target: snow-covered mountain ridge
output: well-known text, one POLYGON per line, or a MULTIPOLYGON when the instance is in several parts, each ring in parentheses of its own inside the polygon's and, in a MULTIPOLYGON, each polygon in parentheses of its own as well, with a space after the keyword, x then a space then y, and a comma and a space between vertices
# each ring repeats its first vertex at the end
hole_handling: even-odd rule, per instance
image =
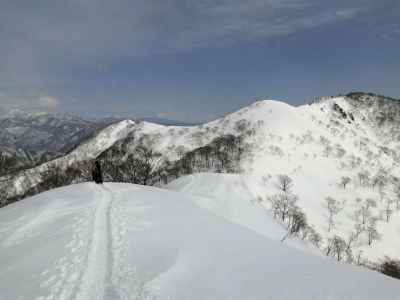
MULTIPOLYGON (((62 113, 36 112, 30 112, 23 110, 14 109, 0 115, 0 176, 30 168, 64 155, 86 140, 90 138, 98 131, 114 123, 124 120, 124 118, 115 116, 95 119, 86 119, 74 114, 62 113)), ((171 120, 148 117, 150 118, 135 119, 159 124, 180 126, 193 124, 171 120)))
MULTIPOLYGON (((194 197, 184 193, 137 185, 110 183, 99 185, 87 183, 56 189, 10 205, 0 210, 0 299, 72 299, 101 299, 105 300, 128 299, 156 300, 173 299, 211 300, 216 299, 244 299, 307 300, 312 299, 351 300, 398 299, 400 286, 396 280, 375 272, 333 261, 288 247, 280 242, 230 221, 227 215, 225 219, 217 216, 220 208, 206 204, 216 201, 232 208, 244 207, 242 203, 233 202, 219 197, 215 189, 213 199, 194 197)), ((264 214, 263 230, 280 235, 280 229, 269 213, 264 214)), ((172 184, 176 187, 189 183, 183 178, 183 182, 172 184)), ((248 213, 251 206, 248 202, 248 213)), ((297 241, 298 246, 303 242, 297 241)))
POLYGON ((397 259, 400 246, 399 187, 399 144, 400 107, 396 100, 365 94, 351 94, 346 97, 336 97, 297 107, 273 100, 260 101, 215 121, 203 125, 186 127, 165 126, 144 122, 124 121, 107 128, 66 156, 9 178, 1 178, 0 188, 10 201, 60 185, 89 180, 91 166, 94 159, 101 160, 107 180, 163 185, 183 175, 200 172, 216 172, 239 173, 246 178, 247 186, 253 196, 264 208, 273 210, 273 198, 280 193, 278 178, 280 174, 287 174, 293 181, 292 193, 298 197, 297 205, 306 215, 308 224, 322 237, 320 248, 323 253, 328 254, 330 242, 344 242, 349 248, 338 257, 355 263, 375 262, 387 255, 397 259), (143 175, 138 167, 143 165, 143 157, 137 156, 147 148, 148 160, 153 170, 143 175), (330 210, 333 202, 335 213, 330 216, 327 199, 330 199, 330 210))

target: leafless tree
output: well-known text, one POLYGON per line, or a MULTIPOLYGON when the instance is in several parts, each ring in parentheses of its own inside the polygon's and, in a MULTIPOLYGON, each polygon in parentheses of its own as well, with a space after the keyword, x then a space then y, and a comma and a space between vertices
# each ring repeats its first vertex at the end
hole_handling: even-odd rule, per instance
POLYGON ((190 150, 186 149, 186 147, 182 145, 178 145, 180 146, 176 147, 175 151, 179 159, 181 159, 184 155, 184 154, 190 150))
POLYGON ((386 186, 387 182, 387 173, 385 170, 381 169, 382 170, 379 170, 377 174, 372 178, 372 185, 374 189, 377 185, 380 191, 382 191, 385 186, 386 186))
POLYGON ((376 207, 376 201, 370 198, 367 198, 364 202, 363 200, 359 198, 359 201, 358 201, 361 206, 360 207, 355 213, 355 217, 356 221, 359 221, 363 228, 364 227, 365 227, 368 220, 371 216, 371 208, 376 207))
POLYGON ((366 230, 368 237, 368 245, 370 245, 374 242, 373 241, 379 240, 381 236, 378 232, 376 226, 376 218, 369 218, 368 224, 367 225, 366 230))
POLYGON ((360 249, 357 253, 355 261, 358 266, 362 265, 363 261, 362 263, 362 257, 363 251, 361 250, 360 249))
POLYGON ((345 189, 347 185, 351 182, 351 178, 346 176, 342 176, 344 177, 341 177, 341 184, 343 187, 345 189))
POLYGON ((387 198, 385 203, 385 207, 384 211, 386 220, 386 222, 389 222, 391 216, 393 212, 392 206, 394 202, 392 199, 387 198))
POLYGON ((281 241, 283 242, 287 237, 292 235, 294 236, 301 232, 301 231, 306 229, 307 225, 307 220, 305 214, 297 207, 292 207, 289 213, 289 220, 288 233, 283 237, 281 241))
POLYGON ((1 191, 0 189, 0 207, 1 207, 6 204, 7 200, 7 193, 6 195, 5 191, 1 191))
POLYGON ((322 238, 320 234, 312 227, 311 226, 307 226, 307 229, 303 232, 307 232, 306 239, 312 244, 318 248, 320 248, 322 240, 322 238))
POLYGON ((366 170, 363 170, 358 173, 359 184, 362 186, 368 185, 370 177, 370 172, 366 170))
POLYGON ((268 201, 269 200, 271 204, 271 208, 273 213, 274 218, 275 218, 279 217, 280 213, 281 203, 281 199, 280 201, 281 194, 275 194, 275 195, 268 197, 268 201))
POLYGON ((329 239, 328 238, 328 243, 325 252, 326 250, 326 255, 329 256, 335 257, 338 261, 341 261, 346 251, 346 243, 340 236, 336 235, 335 236, 329 239))
POLYGON ((396 210, 400 210, 400 186, 397 186, 395 190, 395 194, 396 196, 394 202, 395 202, 395 206, 396 210))
POLYGON ((296 195, 291 194, 287 193, 281 193, 279 194, 273 195, 273 196, 269 198, 274 215, 274 217, 280 217, 280 218, 284 223, 286 221, 291 209, 296 206, 296 203, 298 199, 296 195))
POLYGON ((346 250, 345 250, 348 257, 348 261, 349 263, 353 262, 354 258, 352 252, 353 245, 358 241, 360 235, 364 230, 360 224, 356 224, 354 230, 351 232, 346 241, 346 250))
POLYGON ((287 175, 279 175, 278 178, 278 186, 281 191, 285 193, 290 193, 292 189, 293 185, 293 180, 287 175))
POLYGON ((338 201, 331 197, 326 197, 325 202, 326 200, 326 207, 328 211, 328 232, 330 232, 335 226, 334 217, 339 213, 341 209, 340 205, 338 201))

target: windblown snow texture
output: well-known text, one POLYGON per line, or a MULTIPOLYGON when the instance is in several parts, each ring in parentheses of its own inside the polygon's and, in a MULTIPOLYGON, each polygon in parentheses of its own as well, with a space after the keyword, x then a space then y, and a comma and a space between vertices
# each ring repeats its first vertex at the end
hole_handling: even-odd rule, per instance
MULTIPOLYGON (((396 300, 400 292, 398 281, 374 272, 347 265, 341 264, 288 247, 248 228, 231 222, 196 204, 197 200, 182 193, 148 187, 125 184, 112 184, 98 185, 87 183, 53 190, 0 209, 0 299, 97 299, 101 300, 122 299, 251 299, 298 300, 321 299, 339 300, 346 299, 360 300, 377 299, 396 300)), ((277 231, 277 226, 270 220, 270 232, 277 231)))

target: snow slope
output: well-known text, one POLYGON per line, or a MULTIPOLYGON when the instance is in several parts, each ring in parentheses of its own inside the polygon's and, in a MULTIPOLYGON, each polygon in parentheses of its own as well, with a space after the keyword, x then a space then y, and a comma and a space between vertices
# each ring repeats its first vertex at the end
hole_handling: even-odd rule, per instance
MULTIPOLYGON (((258 200, 248 187, 252 180, 249 176, 237 174, 227 174, 200 173, 182 177, 168 184, 166 188, 172 190, 181 192, 187 195, 191 195, 193 200, 196 204, 229 221, 239 224, 271 239, 280 241, 287 233, 286 229, 272 217, 270 211, 260 204, 258 200)), ((290 239, 285 242, 295 248, 307 251, 316 254, 320 254, 319 250, 305 243, 296 239, 290 239)))
POLYGON ((111 299, 272 299, 276 300, 343 299, 363 300, 374 299, 398 299, 400 288, 398 281, 374 272, 347 265, 337 263, 290 248, 246 228, 218 217, 193 202, 193 198, 181 193, 148 187, 125 184, 106 184, 102 186, 87 183, 53 190, 0 209, 0 299, 111 299))

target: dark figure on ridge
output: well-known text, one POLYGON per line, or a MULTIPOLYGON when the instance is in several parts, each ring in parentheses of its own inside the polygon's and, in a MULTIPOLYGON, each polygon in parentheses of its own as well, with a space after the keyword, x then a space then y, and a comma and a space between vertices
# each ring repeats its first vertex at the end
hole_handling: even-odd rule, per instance
POLYGON ((95 183, 100 184, 104 183, 103 182, 103 177, 100 162, 96 160, 92 170, 92 177, 95 182, 95 183))

